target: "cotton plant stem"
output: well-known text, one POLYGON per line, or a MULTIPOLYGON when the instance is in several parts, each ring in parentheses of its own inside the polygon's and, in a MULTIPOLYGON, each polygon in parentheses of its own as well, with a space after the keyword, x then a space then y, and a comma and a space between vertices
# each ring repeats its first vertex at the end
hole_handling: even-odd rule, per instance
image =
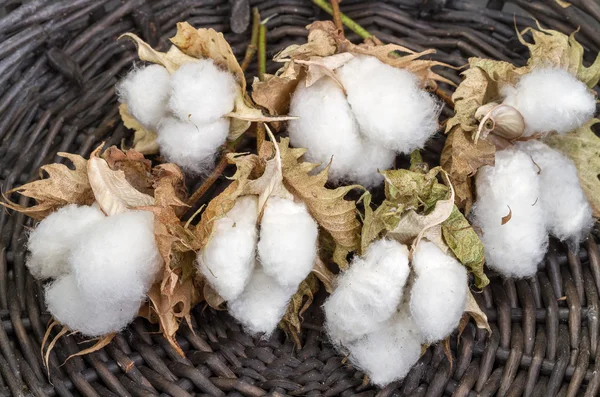
POLYGON ((341 13, 339 4, 341 0, 330 0, 332 11, 333 20, 336 27, 341 31, 343 36, 344 27, 341 16, 341 13))
POLYGON ((266 134, 265 126, 264 123, 259 122, 258 124, 257 122, 256 133, 256 138, 257 152, 260 153, 260 151, 261 147, 265 140, 266 134))
MULTIPOLYGON (((346 15, 340 12, 340 17, 342 24, 352 31, 358 35, 363 39, 368 39, 374 36, 365 29, 346 15)), ((315 4, 331 15, 335 14, 333 9, 327 0, 313 0, 314 5, 315 4)))
POLYGON ((258 47, 258 40, 260 21, 260 15, 258 10, 255 6, 253 9, 253 17, 252 28, 251 39, 242 62, 241 67, 242 70, 245 71, 256 54, 258 47))
POLYGON ((264 81, 264 76, 266 72, 266 29, 267 31, 266 25, 266 21, 260 22, 258 33, 258 76, 260 81, 264 81))

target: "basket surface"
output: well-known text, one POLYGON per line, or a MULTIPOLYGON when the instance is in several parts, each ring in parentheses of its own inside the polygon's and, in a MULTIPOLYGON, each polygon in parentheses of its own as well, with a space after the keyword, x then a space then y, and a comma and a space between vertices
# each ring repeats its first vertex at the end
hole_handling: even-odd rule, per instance
MULTIPOLYGON (((228 315, 198 306, 193 312, 193 331, 183 326, 177 339, 187 356, 181 359, 151 325, 139 319, 103 350, 64 362, 67 357, 85 347, 75 335, 61 338, 50 355, 49 379, 39 351, 50 316, 45 310, 41 285, 32 279, 25 268, 26 232, 32 222, 22 215, 0 211, 0 396, 184 396, 341 395, 381 396, 502 395, 512 396, 597 395, 600 389, 599 307, 600 275, 600 252, 592 237, 575 254, 555 242, 535 278, 528 280, 502 280, 494 276, 489 287, 475 297, 488 315, 494 333, 490 336, 470 324, 459 339, 452 337, 453 364, 448 361, 441 346, 430 347, 404 381, 379 390, 364 382, 364 376, 338 356, 321 330, 322 316, 318 307, 305 317, 302 349, 297 349, 278 332, 270 340, 256 340, 246 335, 228 315)), ((0 0, 0 77, 0 184, 3 192, 36 177, 40 165, 61 160, 57 152, 66 151, 86 155, 103 140, 115 145, 131 135, 120 122, 114 87, 137 58, 132 44, 115 39, 124 32, 134 31, 151 44, 165 47, 178 21, 186 20, 196 27, 211 27, 224 33, 240 59, 249 42, 249 6, 258 6, 263 17, 273 16, 268 23, 268 55, 306 38, 304 26, 314 20, 330 18, 307 0, 108 1, 103 0, 31 1, 0 0)), ((490 0, 485 7, 466 0, 393 0, 384 2, 344 1, 341 10, 383 41, 400 44, 415 50, 434 48, 439 51, 432 58, 460 67, 473 55, 524 64, 526 49, 516 40, 515 27, 535 26, 534 17, 545 27, 569 33, 580 27, 579 40, 594 55, 600 48, 600 4, 595 0, 574 0, 564 9, 554 0, 537 1, 515 0, 506 5, 503 0, 490 0)), ((444 142, 440 135, 429 144, 423 157, 435 164, 444 142)), ((458 71, 447 70, 442 73, 456 83, 460 82, 458 71)), ((451 115, 451 109, 444 108, 443 119, 451 115)), ((247 72, 250 78, 257 70, 252 66, 247 72)), ((269 62, 271 73, 279 66, 269 62)), ((201 182, 190 180, 190 189, 201 182)), ((450 96, 451 87, 441 87, 450 96)))

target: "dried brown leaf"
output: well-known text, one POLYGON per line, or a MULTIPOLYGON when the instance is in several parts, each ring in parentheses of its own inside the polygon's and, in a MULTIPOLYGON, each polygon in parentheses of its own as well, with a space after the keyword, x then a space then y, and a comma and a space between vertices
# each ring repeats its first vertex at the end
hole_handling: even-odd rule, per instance
POLYGON ((298 348, 302 347, 300 338, 301 332, 301 324, 303 320, 303 314, 311 305, 314 299, 314 295, 319 289, 319 282, 317 278, 314 274, 310 274, 299 286, 297 291, 291 299, 286 312, 280 323, 280 326, 293 341, 298 348))
POLYGON ((501 219, 501 224, 504 225, 510 221, 512 217, 512 211, 510 207, 511 206, 508 206, 508 210, 509 210, 508 214, 501 219))
POLYGON ((206 282, 203 287, 203 295, 204 299, 208 305, 214 309, 219 310, 224 310, 224 306, 225 300, 206 282))
POLYGON ((5 196, 5 202, 0 203, 9 208, 20 212, 37 220, 41 220, 54 211, 68 204, 91 205, 94 201, 94 197, 87 174, 87 160, 78 155, 60 152, 59 156, 69 159, 76 168, 72 170, 64 164, 51 164, 40 167, 40 180, 34 181, 8 191, 5 196), (9 195, 17 193, 36 200, 36 204, 30 207, 24 207, 8 200, 9 195), (43 178, 44 172, 48 177, 43 178))
POLYGON ((333 281, 335 276, 321 259, 318 254, 315 259, 315 262, 313 267, 312 272, 324 285, 325 289, 328 293, 333 293, 333 281))
POLYGON ((145 129, 128 111, 127 105, 123 103, 119 107, 119 111, 122 121, 126 128, 134 130, 133 147, 134 150, 145 155, 156 154, 159 152, 159 147, 156 141, 157 136, 156 132, 145 129))
POLYGON ((152 174, 152 165, 150 160, 146 159, 143 154, 133 149, 122 151, 115 146, 111 146, 103 152, 101 156, 108 164, 112 170, 122 170, 126 179, 136 190, 149 195, 153 195, 153 190, 154 178, 152 174))
POLYGON ((138 57, 142 60, 161 65, 163 66, 171 73, 175 72, 183 64, 197 61, 197 59, 185 54, 175 46, 172 46, 167 53, 160 52, 155 50, 148 44, 136 35, 132 33, 125 33, 118 38, 120 39, 124 37, 130 39, 136 44, 138 52, 138 57))
MULTIPOLYGON (((297 73, 292 76, 286 75, 272 75, 266 74, 263 82, 255 78, 252 87, 252 98, 256 104, 264 108, 272 115, 286 114, 289 107, 291 95, 295 90, 300 79, 297 73)), ((299 71, 300 67, 291 62, 289 65, 294 69, 295 67, 299 71)))
POLYGON ((72 358, 89 354, 99 350, 103 348, 109 344, 113 340, 117 333, 110 333, 98 339, 98 340, 93 346, 89 347, 67 357, 66 362, 72 358))
POLYGON ((467 290, 467 300, 465 308, 465 313, 472 317, 476 324, 478 328, 487 330, 490 335, 492 332, 488 322, 487 316, 481 309, 477 303, 470 290, 467 290))

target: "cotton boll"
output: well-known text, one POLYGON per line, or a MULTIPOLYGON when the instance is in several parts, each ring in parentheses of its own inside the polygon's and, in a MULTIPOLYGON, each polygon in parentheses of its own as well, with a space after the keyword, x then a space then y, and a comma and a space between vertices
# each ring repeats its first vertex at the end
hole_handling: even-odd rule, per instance
POLYGON ((187 171, 194 174, 203 174, 208 172, 213 168, 216 155, 218 148, 225 143, 229 130, 229 120, 225 118, 218 119, 210 124, 195 125, 190 122, 185 122, 172 118, 166 118, 159 125, 157 141, 162 155, 169 161, 177 164, 187 171))
POLYGON ((304 156, 307 161, 326 165, 332 160, 331 167, 329 171, 329 180, 335 183, 347 182, 358 183, 366 187, 372 187, 381 183, 384 179, 377 171, 391 168, 395 158, 395 152, 390 149, 369 144, 361 137, 358 126, 343 91, 334 80, 328 77, 324 77, 307 88, 304 79, 300 82, 291 99, 289 114, 300 117, 288 123, 288 130, 291 144, 296 147, 308 148, 308 152, 304 156))
POLYGON ((465 268, 454 258, 443 253, 435 244, 425 241, 421 241, 414 253, 412 264, 416 277, 411 290, 410 305, 410 311, 426 342, 432 343, 442 339, 448 335, 457 327, 465 308, 467 293, 467 273, 465 268))
POLYGON ((576 168, 573 162, 561 153, 538 141, 530 141, 517 144, 518 148, 530 155, 540 169, 539 173, 541 194, 539 202, 544 211, 547 228, 552 235, 564 241, 568 240, 577 245, 584 236, 588 234, 594 223, 591 207, 580 185, 576 168))
POLYGON ((213 228, 213 233, 208 243, 198 255, 197 259, 199 269, 206 279, 219 295, 226 300, 230 301, 238 297, 242 292, 247 283, 254 268, 255 256, 255 248, 257 241, 257 234, 256 221, 258 214, 258 203, 257 196, 244 196, 238 199, 233 207, 226 216, 215 221, 213 228))
POLYGON ((540 189, 538 171, 530 156, 514 148, 509 148, 496 153, 495 166, 485 166, 479 169, 476 176, 476 184, 477 200, 472 209, 472 223, 482 231, 481 239, 484 245, 487 265, 507 277, 530 277, 536 273, 538 265, 542 260, 547 249, 548 240, 544 218, 544 211, 540 202, 540 189), (511 211, 511 218, 502 226, 502 218, 508 215, 511 211))
POLYGON ((375 57, 367 56, 357 56, 340 68, 335 71, 347 92, 347 99, 359 125, 361 133, 381 146, 392 149, 398 152, 408 153, 415 149, 423 147, 425 143, 438 129, 438 117, 441 110, 440 104, 431 94, 420 88, 418 78, 408 70, 395 68, 382 62, 375 57))
POLYGON ((167 105, 171 88, 170 74, 162 65, 151 65, 142 68, 136 69, 129 73, 125 79, 118 84, 117 91, 121 101, 127 104, 129 113, 145 127, 154 130, 162 118, 166 116, 167 112, 167 105))
POLYGON ((172 93, 169 106, 173 113, 182 121, 190 121, 196 125, 214 122, 225 114, 231 112, 234 108, 234 101, 239 89, 233 76, 229 73, 220 69, 209 59, 202 59, 195 62, 187 63, 181 66, 171 77, 172 87, 172 93))
POLYGON ((317 224, 310 215, 304 203, 295 202, 288 199, 277 197, 270 197, 266 203, 261 223, 260 239, 258 245, 258 254, 265 273, 274 278, 283 286, 296 287, 306 278, 312 269, 315 261, 318 230, 317 224))
POLYGON ((77 282, 73 274, 67 274, 45 287, 45 300, 49 311, 56 320, 74 330, 80 331, 83 335, 91 337, 101 336, 113 332, 118 332, 128 325, 137 315, 142 300, 107 302, 98 299, 94 296, 88 296, 80 291, 77 286, 77 282))
POLYGON ((421 336, 413 320, 406 313, 399 313, 381 329, 374 332, 346 346, 350 352, 350 361, 357 367, 367 374, 373 383, 382 387, 394 381, 404 378, 421 356, 421 336))
POLYGON ((51 214, 39 223, 29 236, 27 247, 30 252, 26 264, 32 275, 38 279, 55 278, 69 271, 67 260, 69 254, 78 236, 85 229, 106 217, 98 207, 83 206, 79 207, 75 203, 64 207, 51 214))
POLYGON ((395 312, 402 298, 403 288, 410 272, 408 264, 408 249, 404 245, 392 240, 381 239, 371 244, 364 258, 355 258, 347 271, 338 276, 337 285, 334 291, 323 306, 326 318, 326 326, 329 336, 335 344, 344 344, 357 339, 366 334, 380 329, 395 312))
POLYGON ((560 134, 567 133, 581 126, 593 117, 596 107, 595 98, 585 84, 565 70, 549 68, 538 68, 521 77, 516 87, 506 86, 502 88, 502 93, 505 98, 503 103, 514 107, 522 113, 526 125, 525 136, 530 136, 534 134, 555 131, 560 134))
POLYGON ((143 298, 155 280, 157 273, 161 270, 162 261, 156 245, 154 234, 154 217, 152 213, 147 211, 130 211, 107 217, 81 233, 76 246, 69 257, 69 263, 75 275, 79 289, 92 299, 106 302, 123 301, 138 301, 143 298))
POLYGON ((231 315, 243 325, 247 332, 253 335, 260 334, 264 334, 268 336, 274 331, 285 313, 289 300, 296 291, 297 288, 283 287, 273 278, 264 273, 264 272, 258 265, 253 272, 248 284, 240 296, 232 301, 228 302, 228 310, 231 315))

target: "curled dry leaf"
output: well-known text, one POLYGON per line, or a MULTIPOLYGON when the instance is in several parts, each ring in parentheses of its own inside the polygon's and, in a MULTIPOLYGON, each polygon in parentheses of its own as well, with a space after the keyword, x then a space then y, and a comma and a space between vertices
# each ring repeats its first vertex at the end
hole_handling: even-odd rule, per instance
POLYGON ((294 343, 299 349, 303 346, 300 339, 301 331, 301 324, 303 320, 303 315, 310 307, 319 288, 319 281, 314 274, 309 274, 309 276, 299 285, 298 290, 292 297, 285 313, 279 325, 290 339, 291 338, 294 343))
POLYGON ((89 161, 87 163, 87 172, 90 185, 94 194, 95 200, 105 214, 110 216, 116 214, 121 213, 136 207, 151 206, 154 202, 154 198, 147 194, 142 193, 131 185, 127 180, 123 170, 112 170, 106 160, 98 156, 102 146, 101 146, 91 153, 89 161))
POLYGON ((431 70, 436 66, 448 67, 450 66, 437 61, 418 59, 436 51, 432 50, 417 53, 405 47, 393 44, 382 45, 378 40, 372 40, 356 45, 347 40, 331 21, 318 21, 306 26, 309 32, 307 43, 300 45, 291 45, 275 56, 274 60, 278 62, 285 62, 275 75, 266 75, 264 82, 255 81, 253 85, 253 98, 257 104, 268 110, 272 114, 285 114, 289 105, 289 96, 295 89, 299 81, 305 77, 308 87, 324 76, 329 76, 337 80, 333 71, 357 55, 363 55, 372 56, 393 67, 407 69, 418 77, 423 87, 430 86, 434 82, 438 81, 454 85, 451 81, 431 70))
POLYGON ((504 225, 509 222, 512 217, 512 211, 510 207, 511 206, 508 206, 508 210, 509 210, 508 214, 501 219, 501 224, 504 225))
POLYGON ((153 195, 155 178, 152 174, 152 165, 150 160, 144 158, 143 154, 134 150, 129 150, 124 152, 113 146, 105 150, 101 156, 108 164, 111 170, 120 171, 124 172, 126 180, 136 189, 141 192, 149 195, 153 195))
POLYGON ((560 151, 569 157, 575 163, 578 173, 579 180, 582 188, 592 208, 594 217, 600 218, 600 180, 597 175, 600 175, 600 139, 592 129, 594 125, 600 122, 598 119, 593 119, 585 125, 574 131, 566 135, 551 135, 544 140, 548 145, 560 151))
POLYGON ((146 155, 157 154, 159 151, 159 147, 156 141, 157 135, 155 131, 145 129, 129 112, 126 104, 122 103, 119 107, 119 111, 122 121, 126 128, 134 130, 133 149, 142 154, 146 155))
POLYGON ((74 166, 74 170, 63 164, 52 164, 41 166, 39 174, 41 179, 10 190, 4 195, 5 201, 0 204, 24 214, 36 220, 41 220, 51 213, 68 204, 91 205, 94 201, 94 197, 87 173, 87 160, 78 155, 61 152, 57 154, 71 161, 74 166), (36 204, 30 207, 24 207, 13 202, 8 199, 12 193, 17 193, 35 200, 36 204), (44 174, 48 175, 44 179, 44 174))
POLYGON ((520 42, 529 48, 530 55, 527 65, 519 68, 507 62, 478 58, 469 58, 469 69, 463 72, 463 80, 452 96, 455 107, 455 115, 447 121, 446 130, 448 136, 441 158, 441 165, 449 174, 456 191, 456 205, 468 213, 473 202, 472 177, 482 165, 494 165, 495 143, 502 144, 504 140, 497 140, 495 134, 490 134, 488 139, 476 139, 479 122, 476 115, 479 108, 501 97, 500 90, 506 84, 514 85, 521 76, 538 66, 563 68, 591 88, 598 84, 600 77, 600 54, 588 68, 583 63, 584 48, 575 40, 575 32, 569 36, 557 31, 541 28, 538 23, 538 30, 529 27, 518 34, 520 42), (529 32, 533 42, 527 42, 523 36, 529 32))

